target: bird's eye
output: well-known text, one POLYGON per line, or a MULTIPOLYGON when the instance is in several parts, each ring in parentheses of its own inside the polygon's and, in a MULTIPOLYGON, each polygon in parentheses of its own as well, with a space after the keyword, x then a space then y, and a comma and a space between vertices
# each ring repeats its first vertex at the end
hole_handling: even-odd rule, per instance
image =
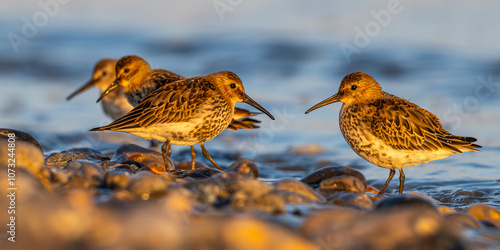
POLYGON ((103 71, 102 76, 106 76, 107 74, 107 72, 105 71, 103 71))
POLYGON ((127 68, 127 69, 124 70, 124 73, 127 73, 131 70, 127 68))
POLYGON ((235 90, 236 86, 235 84, 231 84, 230 86, 233 90, 234 88, 235 90))
POLYGON ((356 84, 355 86, 354 84, 352 87, 351 85, 351 90, 356 90, 357 88, 356 84))

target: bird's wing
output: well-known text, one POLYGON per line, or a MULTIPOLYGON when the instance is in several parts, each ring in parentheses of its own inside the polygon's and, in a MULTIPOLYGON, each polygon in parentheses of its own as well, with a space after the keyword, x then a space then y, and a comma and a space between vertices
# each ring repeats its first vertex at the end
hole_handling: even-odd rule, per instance
POLYGON ((106 126, 94 130, 118 130, 141 127, 145 127, 157 124, 183 122, 187 122, 199 112, 199 108, 202 103, 207 101, 214 91, 212 88, 205 87, 208 83, 200 78, 193 78, 176 83, 164 86, 158 89, 152 93, 136 107, 126 115, 106 126))
POLYGON ((435 115, 406 100, 395 97, 381 98, 370 105, 370 110, 372 119, 371 128, 374 135, 395 149, 404 150, 413 150, 434 151, 444 147, 461 154, 459 149, 450 144, 444 143, 446 139, 454 136, 442 128, 440 121, 435 115))

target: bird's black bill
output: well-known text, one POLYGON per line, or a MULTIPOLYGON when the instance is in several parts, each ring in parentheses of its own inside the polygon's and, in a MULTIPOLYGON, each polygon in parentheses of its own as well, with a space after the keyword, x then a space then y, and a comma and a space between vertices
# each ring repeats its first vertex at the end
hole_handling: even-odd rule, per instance
POLYGON ((90 80, 78 89, 69 95, 66 99, 66 100, 70 100, 71 99, 75 96, 84 91, 94 86, 95 85, 95 81, 94 80, 90 80))
POLYGON ((97 101, 98 102, 100 101, 112 91, 118 87, 119 85, 116 80, 102 93, 102 94, 97 101))
POLYGON ((312 111, 316 109, 327 105, 332 103, 339 102, 339 95, 337 94, 334 95, 326 99, 315 105, 305 112, 305 114, 307 114, 312 111))
POLYGON ((243 99, 243 103, 244 102, 256 108, 267 115, 273 120, 275 120, 275 118, 264 108, 247 95, 245 94, 243 99))

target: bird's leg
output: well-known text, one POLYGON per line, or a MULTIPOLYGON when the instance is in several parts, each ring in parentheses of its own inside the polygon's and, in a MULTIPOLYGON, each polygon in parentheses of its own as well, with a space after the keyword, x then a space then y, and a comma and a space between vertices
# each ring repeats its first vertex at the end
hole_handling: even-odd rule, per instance
POLYGON ((191 147, 191 153, 192 159, 191 163, 193 171, 195 168, 195 162, 196 152, 193 145, 189 146, 191 147))
POLYGON ((168 159, 170 156, 171 150, 170 152, 171 144, 170 146, 171 139, 167 139, 167 141, 163 144, 161 148, 162 150, 162 155, 164 160, 165 168, 166 169, 168 169, 168 164, 167 166, 168 160, 168 159), (167 147, 169 152, 167 154, 167 147))
POLYGON ((211 157, 208 152, 205 148, 203 143, 200 143, 200 144, 202 151, 203 155, 218 169, 222 171, 224 171, 211 157))
POLYGON ((403 190, 405 179, 405 175, 402 169, 402 168, 399 169, 400 175, 399 180, 400 178, 399 194, 400 196, 403 192, 403 190))
POLYGON ((171 151, 172 145, 170 143, 171 140, 169 138, 169 143, 167 153, 167 157, 171 158, 170 157, 171 155, 171 151))
POLYGON ((394 169, 390 169, 390 173, 388 178, 382 188, 377 195, 378 196, 384 195, 383 194, 384 192, 390 182, 395 174, 395 170, 394 169))

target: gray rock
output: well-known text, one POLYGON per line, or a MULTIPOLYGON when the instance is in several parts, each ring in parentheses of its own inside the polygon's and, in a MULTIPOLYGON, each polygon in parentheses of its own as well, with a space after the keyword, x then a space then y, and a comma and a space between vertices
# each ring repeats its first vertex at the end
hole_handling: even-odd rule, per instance
POLYGON ((116 189, 125 188, 129 185, 131 178, 130 173, 126 171, 115 171, 111 172, 107 172, 104 179, 104 183, 106 188, 112 189, 116 189))
POLYGON ((247 177, 256 178, 258 177, 259 173, 257 165, 252 161, 248 159, 241 159, 232 164, 226 171, 229 172, 236 172, 242 174, 247 177))
POLYGON ((345 167, 331 166, 329 167, 325 167, 315 171, 310 174, 302 179, 301 181, 315 188, 319 186, 320 182, 326 179, 337 176, 346 175, 350 175, 355 177, 362 181, 366 188, 367 184, 366 179, 362 173, 356 170, 345 167))
POLYGON ((129 191, 137 197, 144 200, 147 200, 151 198, 157 198, 162 196, 166 193, 167 189, 172 183, 174 178, 168 174, 157 175, 152 173, 146 172, 139 172, 131 176, 132 178, 127 187, 128 192, 129 191))
POLYGON ((67 151, 63 151, 59 153, 53 153, 46 158, 45 164, 50 168, 63 168, 67 166, 68 162, 70 162, 76 160, 88 160, 86 157, 82 156, 82 155, 67 151))
POLYGON ((322 192, 329 193, 340 192, 340 191, 357 193, 364 194, 366 187, 363 182, 356 177, 351 175, 339 175, 325 179, 320 182, 319 188, 322 192))
POLYGON ((350 192, 337 192, 330 194, 326 195, 326 198, 328 202, 329 203, 337 205, 346 207, 350 207, 362 210, 368 210, 373 207, 373 201, 365 194, 356 193, 350 192))
POLYGON ((175 170, 173 162, 169 159, 167 163, 167 167, 165 167, 163 157, 161 153, 156 151, 144 148, 134 144, 125 144, 118 148, 111 160, 120 163, 124 163, 128 161, 135 161, 140 163, 147 167, 152 166, 165 171, 170 170, 175 170))
POLYGON ((287 178, 289 179, 282 179, 275 182, 273 184, 278 190, 285 191, 298 194, 307 198, 310 200, 317 202, 323 202, 325 201, 324 197, 315 190, 308 185, 300 181, 293 179, 287 178))
POLYGON ((0 129, 0 167, 8 167, 10 163, 13 168, 24 168, 35 174, 39 174, 43 167, 45 161, 43 151, 38 142, 30 135, 20 131, 9 129, 0 129), (13 138, 8 136, 13 132, 13 138))

